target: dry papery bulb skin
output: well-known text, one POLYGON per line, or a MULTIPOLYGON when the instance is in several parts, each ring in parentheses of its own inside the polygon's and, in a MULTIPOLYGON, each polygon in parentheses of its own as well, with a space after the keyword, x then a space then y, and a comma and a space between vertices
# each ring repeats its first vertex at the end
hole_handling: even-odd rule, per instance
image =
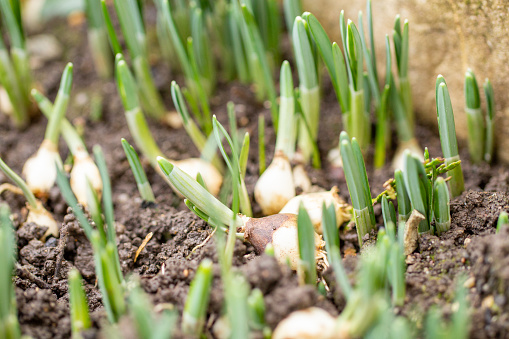
MULTIPOLYGON (((244 222, 244 239, 253 245, 257 254, 263 253, 267 244, 271 243, 274 249, 275 258, 281 265, 285 265, 288 261, 292 270, 296 270, 300 261, 298 246, 297 219, 297 215, 293 214, 280 214, 282 213, 260 218, 252 218, 241 216, 244 222)), ((318 257, 324 253, 323 250, 325 243, 320 236, 315 231, 315 246, 318 257)))
POLYGON ((294 197, 296 193, 291 166, 287 157, 281 152, 277 152, 274 157, 270 165, 260 177, 256 184, 254 192, 256 201, 260 206, 264 215, 270 215, 278 213, 290 199, 294 197))
POLYGON ((323 309, 316 307, 311 307, 309 308, 293 312, 279 323, 273 333, 272 339, 327 339, 338 338, 334 335, 335 333, 336 319, 323 309))
MULTIPOLYGON (((182 160, 174 161, 170 161, 175 165, 195 179, 199 173, 200 173, 206 185, 207 189, 212 195, 217 196, 219 193, 222 183, 223 179, 221 174, 211 163, 199 158, 191 158, 182 160)), ((164 174, 163 176, 165 179, 166 177, 164 174)))
POLYGON ((22 172, 30 189, 36 196, 41 197, 47 196, 50 190, 56 181, 57 171, 57 164, 60 164, 61 162, 57 146, 49 140, 44 140, 36 153, 25 162, 22 172))
POLYGON ((93 188, 97 193, 99 198, 101 196, 103 185, 99 170, 89 154, 85 151, 77 151, 73 158, 74 162, 70 175, 70 186, 78 201, 82 206, 87 206, 87 189, 88 183, 89 180, 93 188))
POLYGON ((298 214, 299 207, 301 203, 303 204, 308 213, 316 233, 322 234, 322 207, 324 202, 327 206, 334 205, 336 216, 336 221, 338 227, 351 219, 351 206, 346 203, 339 195, 339 189, 335 186, 329 191, 311 193, 306 193, 292 198, 283 208, 279 213, 285 213, 298 214))

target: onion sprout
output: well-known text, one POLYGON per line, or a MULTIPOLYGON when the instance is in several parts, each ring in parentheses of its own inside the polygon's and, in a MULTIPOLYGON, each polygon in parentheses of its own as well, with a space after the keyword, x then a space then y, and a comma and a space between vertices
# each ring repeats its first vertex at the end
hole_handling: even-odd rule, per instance
POLYGON ((435 219, 436 233, 439 237, 443 233, 449 230, 451 223, 450 205, 450 201, 449 192, 446 184, 444 178, 438 177, 434 184, 433 198, 434 202, 433 210, 435 219))
POLYGON ((316 142, 320 115, 320 98, 317 67, 317 61, 314 56, 313 47, 311 44, 309 28, 307 23, 303 18, 299 16, 295 20, 292 32, 295 56, 299 78, 300 103, 305 120, 309 126, 309 130, 306 129, 302 122, 299 124, 298 145, 303 157, 303 162, 307 163, 313 152, 313 143, 316 142))
MULTIPOLYGON (((136 145, 144 156, 148 159, 153 168, 161 175, 166 178, 160 171, 157 162, 157 158, 163 154, 156 143, 151 133, 140 106, 136 92, 136 86, 131 73, 121 54, 118 54, 116 58, 116 74, 117 86, 124 106, 127 123, 132 136, 136 145)), ((201 159, 192 158, 184 160, 175 161, 188 172, 195 176, 200 172, 207 185, 208 189, 215 195, 218 193, 222 183, 222 177, 218 170, 210 163, 201 159)))
MULTIPOLYGON (((458 149, 452 106, 448 90, 444 77, 439 75, 436 82, 436 105, 440 139, 443 153, 446 165, 460 160, 458 149)), ((453 198, 460 195, 464 190, 464 182, 462 169, 460 164, 447 174, 452 177, 449 181, 449 185, 452 197, 453 198)))
POLYGON ((108 40, 108 34, 104 20, 100 0, 85 0, 85 11, 88 23, 88 39, 90 48, 97 72, 102 78, 109 78, 113 73, 113 57, 108 40))
POLYGON ((122 137, 121 141, 123 148, 129 163, 137 184, 138 190, 143 201, 155 203, 155 198, 151 186, 147 178, 144 170, 139 159, 138 155, 132 146, 122 137))
POLYGON ((259 171, 259 175, 262 176, 266 169, 266 163, 265 140, 265 119, 264 117, 261 113, 258 117, 258 159, 259 171))
POLYGON ((10 219, 10 211, 8 206, 4 204, 0 204, 0 256, 3 260, 0 260, 0 300, 3 300, 0 304, 0 337, 8 339, 17 339, 21 338, 21 333, 17 315, 15 291, 12 274, 14 266, 16 254, 14 228, 10 219))
POLYGON ((465 75, 465 82, 464 86, 465 96, 465 110, 467 119, 468 133, 468 144, 471 161, 475 164, 481 162, 484 157, 484 148, 485 144, 484 131, 485 133, 483 114, 482 115, 480 96, 478 85, 474 74, 472 70, 468 69, 465 75))
POLYGON ((196 274, 190 286, 185 305, 182 317, 182 324, 181 324, 183 333, 195 337, 199 337, 202 332, 205 321, 211 290, 211 285, 213 276, 212 271, 212 261, 209 259, 204 259, 200 264, 196 272, 196 274))
POLYGON ((2 37, 0 37, 0 83, 6 91, 13 110, 12 115, 15 124, 19 127, 24 127, 28 123, 29 117, 30 105, 29 92, 32 85, 32 77, 30 69, 28 54, 26 50, 26 41, 21 18, 21 7, 18 1, 0 0, 0 11, 2 19, 2 24, 7 32, 10 39, 10 51, 7 50, 2 37))
POLYGON ((370 189, 364 162, 359 144, 355 138, 350 139, 347 133, 343 131, 340 136, 340 146, 344 172, 354 211, 353 216, 357 229, 358 238, 359 244, 362 244, 362 238, 374 229, 375 225, 375 221, 370 189))
POLYGON ((47 211, 39 200, 37 200, 34 194, 22 178, 18 175, 0 158, 0 170, 15 183, 17 187, 21 190, 27 201, 27 207, 29 211, 27 218, 26 223, 32 222, 40 226, 49 227, 41 239, 46 239, 47 236, 52 235, 58 238, 59 231, 57 223, 51 214, 47 211))
POLYGON ((86 295, 81 282, 82 278, 81 275, 77 269, 73 269, 68 273, 69 296, 71 319, 71 326, 73 337, 77 338, 80 337, 82 331, 89 329, 91 326, 91 322, 86 295))
POLYGON ((489 163, 491 163, 493 159, 494 148, 495 118, 495 110, 494 93, 493 88, 489 79, 486 79, 484 85, 484 91, 486 98, 486 111, 487 109, 486 118, 486 138, 484 152, 484 160, 489 163))
POLYGON ((297 272, 301 275, 300 279, 303 283, 314 286, 316 285, 317 278, 316 267, 316 259, 315 234, 313 225, 305 208, 301 202, 298 213, 297 225, 299 257, 300 259, 297 272))
POLYGON ((506 211, 502 211, 499 215, 497 222, 496 231, 496 233, 499 233, 503 227, 505 227, 509 226, 509 216, 507 212, 506 211))

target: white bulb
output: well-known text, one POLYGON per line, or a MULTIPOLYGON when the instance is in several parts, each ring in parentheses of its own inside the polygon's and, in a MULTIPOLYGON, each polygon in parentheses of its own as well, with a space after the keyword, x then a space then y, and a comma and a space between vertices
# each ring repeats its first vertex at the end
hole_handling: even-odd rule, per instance
POLYGON ((200 173, 203 179, 208 190, 212 195, 217 196, 220 190, 222 183, 223 178, 219 171, 214 167, 211 163, 199 158, 191 158, 178 161, 171 161, 183 171, 192 177, 196 179, 198 173, 200 173))
POLYGON ((44 140, 35 155, 34 155, 27 160, 23 168, 22 172, 25 177, 27 185, 35 195, 47 195, 54 184, 56 180, 57 172, 57 166, 61 166, 61 160, 58 151, 57 146, 48 140, 44 140))
POLYGON ((103 185, 99 170, 94 162, 88 153, 84 151, 78 151, 74 156, 74 164, 70 174, 70 186, 78 201, 82 206, 87 206, 87 193, 88 187, 87 179, 89 180, 99 197, 101 196, 103 185))
POLYGON ((275 155, 271 164, 260 177, 255 187, 255 199, 260 206, 264 215, 270 215, 278 213, 281 209, 289 200, 295 196, 295 188, 291 166, 288 160, 288 158, 281 153, 275 155))

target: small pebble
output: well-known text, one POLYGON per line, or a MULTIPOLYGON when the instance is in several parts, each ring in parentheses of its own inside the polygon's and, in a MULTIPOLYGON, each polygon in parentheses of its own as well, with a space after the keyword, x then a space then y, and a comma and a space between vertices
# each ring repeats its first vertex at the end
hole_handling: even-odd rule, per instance
POLYGON ((48 247, 56 247, 58 244, 58 240, 56 238, 52 237, 51 237, 46 241, 45 246, 48 247))
POLYGON ((475 285, 475 277, 472 276, 470 277, 465 281, 463 285, 464 287, 469 289, 474 287, 475 285))
POLYGON ((494 304, 494 297, 491 295, 490 295, 486 297, 482 300, 482 308, 491 308, 494 304))
POLYGON ((471 238, 466 238, 464 241, 464 245, 465 247, 469 245, 471 242, 471 238))
POLYGON ((59 41, 52 35, 44 34, 40 34, 28 38, 26 43, 28 52, 30 55, 31 66, 36 69, 41 68, 45 63, 49 61, 58 59, 62 55, 63 51, 62 47, 59 41))

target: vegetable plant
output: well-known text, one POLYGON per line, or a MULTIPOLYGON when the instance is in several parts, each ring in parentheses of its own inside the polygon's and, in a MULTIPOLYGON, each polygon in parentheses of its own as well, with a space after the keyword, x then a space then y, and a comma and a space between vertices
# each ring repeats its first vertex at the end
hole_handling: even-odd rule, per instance
POLYGON ((0 203, 0 254, 2 258, 0 261, 0 294, 2 302, 0 304, 0 337, 8 339, 17 339, 21 338, 21 334, 17 315, 16 302, 12 277, 16 252, 15 251, 15 241, 13 225, 10 219, 10 211, 7 205, 0 203))
POLYGON ((45 134, 44 139, 35 155, 34 155, 27 160, 22 171, 28 186, 33 193, 38 196, 46 196, 51 188, 54 184, 56 179, 57 167, 61 167, 62 163, 58 151, 58 142, 60 134, 61 124, 67 109, 72 82, 73 65, 68 63, 62 75, 60 85, 57 96, 54 103, 52 112, 49 118, 45 134))
POLYGON ((9 103, 6 103, 5 107, 10 106, 14 124, 18 127, 25 127, 29 122, 31 106, 29 93, 32 85, 32 77, 29 62, 29 57, 26 48, 26 40, 21 17, 21 6, 19 1, 1 0, 0 5, 1 23, 0 27, 6 31, 10 41, 10 49, 7 48, 2 36, 0 39, 0 84, 6 92, 9 103))
MULTIPOLYGON (((445 160, 445 164, 447 165, 460 160, 458 149, 455 127, 454 118, 451 101, 446 83, 442 75, 438 75, 436 83, 436 105, 440 139, 443 153, 445 160)), ((461 163, 448 173, 451 178, 449 182, 450 191, 453 198, 460 195, 464 190, 464 182, 463 173, 461 167, 461 163)))
POLYGON ((490 162, 493 156, 494 136, 494 102, 493 87, 487 78, 484 86, 484 90, 486 98, 486 107, 487 113, 484 119, 481 106, 480 92, 475 75, 471 69, 468 69, 465 75, 465 83, 464 87, 465 95, 465 110, 467 119, 468 133, 468 144, 471 162, 477 164, 483 161, 490 162))

